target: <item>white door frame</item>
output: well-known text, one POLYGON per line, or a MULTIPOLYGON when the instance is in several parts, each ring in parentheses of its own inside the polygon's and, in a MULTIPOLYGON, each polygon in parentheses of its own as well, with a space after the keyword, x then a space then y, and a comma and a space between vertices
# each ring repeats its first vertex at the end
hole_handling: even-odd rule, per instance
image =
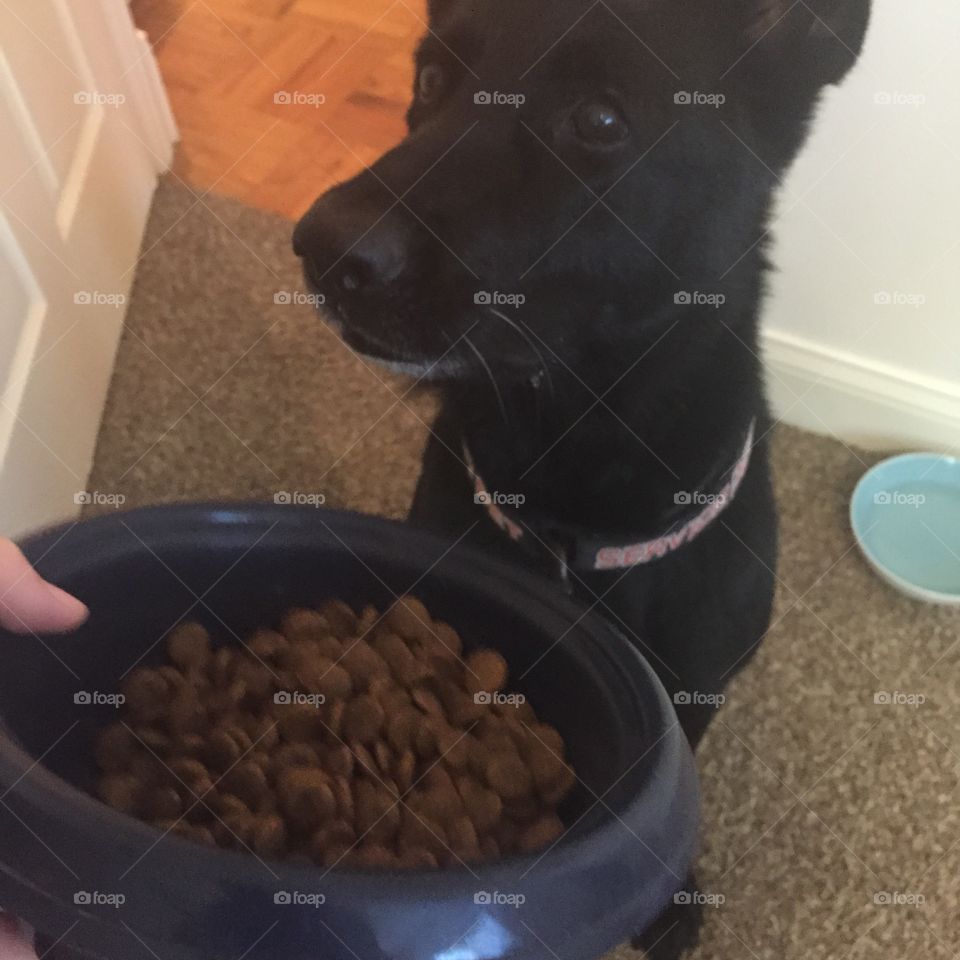
POLYGON ((134 25, 124 0, 38 0, 32 5, 0 4, 0 124, 8 141, 0 155, 0 535, 12 535, 74 515, 82 503, 147 216, 159 174, 170 167, 176 130, 149 41, 134 25))

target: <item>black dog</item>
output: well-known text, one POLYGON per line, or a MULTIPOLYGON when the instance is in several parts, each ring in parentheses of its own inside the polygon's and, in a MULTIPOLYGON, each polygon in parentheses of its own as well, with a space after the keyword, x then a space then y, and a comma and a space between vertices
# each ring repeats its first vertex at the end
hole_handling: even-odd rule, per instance
MULTIPOLYGON (((626 631, 657 669, 692 744, 697 744, 729 679, 749 660, 768 626, 775 577, 776 523, 768 466, 768 427, 756 334, 765 265, 763 252, 771 194, 803 142, 821 87, 840 81, 857 57, 866 29, 870 0, 435 0, 419 54, 408 137, 365 172, 322 196, 296 227, 294 247, 347 343, 368 357, 439 383, 443 404, 426 456, 410 520, 458 538, 466 536, 543 568, 626 631)), ((667 916, 642 938, 657 956, 675 956, 692 930, 667 916)))

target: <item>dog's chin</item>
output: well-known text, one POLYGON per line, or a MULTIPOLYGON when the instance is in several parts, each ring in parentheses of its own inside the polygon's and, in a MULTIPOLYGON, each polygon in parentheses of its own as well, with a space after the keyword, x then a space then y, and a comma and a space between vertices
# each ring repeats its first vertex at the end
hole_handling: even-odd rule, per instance
POLYGON ((332 325, 340 334, 345 343, 357 354, 392 372, 424 380, 454 379, 462 369, 462 362, 455 357, 449 355, 433 358, 417 355, 396 345, 385 342, 365 331, 338 322, 332 325))
POLYGON ((462 370, 462 364, 445 359, 435 361, 423 360, 390 360, 368 354, 359 354, 364 357, 375 362, 389 371, 425 381, 455 380, 462 370))

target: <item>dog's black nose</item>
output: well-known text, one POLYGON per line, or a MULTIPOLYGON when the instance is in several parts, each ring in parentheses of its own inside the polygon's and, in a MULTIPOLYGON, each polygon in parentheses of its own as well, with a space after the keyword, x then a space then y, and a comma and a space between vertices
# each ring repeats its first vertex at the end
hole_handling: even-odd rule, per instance
POLYGON ((357 295, 383 288, 398 278, 407 264, 408 234, 396 212, 377 213, 361 207, 354 209, 329 196, 323 197, 297 224, 293 238, 294 253, 304 259, 306 273, 318 288, 334 288, 342 295, 357 295))

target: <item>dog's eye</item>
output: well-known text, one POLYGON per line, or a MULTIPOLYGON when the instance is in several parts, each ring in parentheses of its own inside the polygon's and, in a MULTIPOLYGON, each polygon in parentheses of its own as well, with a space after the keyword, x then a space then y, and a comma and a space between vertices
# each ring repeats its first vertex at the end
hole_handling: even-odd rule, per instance
POLYGON ((422 103, 429 104, 438 99, 444 89, 445 76, 443 68, 437 63, 428 63, 420 71, 417 82, 417 96, 422 103))
POLYGON ((578 135, 586 142, 608 145, 624 139, 628 133, 627 125, 620 113, 607 102, 583 102, 576 109, 573 115, 573 122, 578 135))

